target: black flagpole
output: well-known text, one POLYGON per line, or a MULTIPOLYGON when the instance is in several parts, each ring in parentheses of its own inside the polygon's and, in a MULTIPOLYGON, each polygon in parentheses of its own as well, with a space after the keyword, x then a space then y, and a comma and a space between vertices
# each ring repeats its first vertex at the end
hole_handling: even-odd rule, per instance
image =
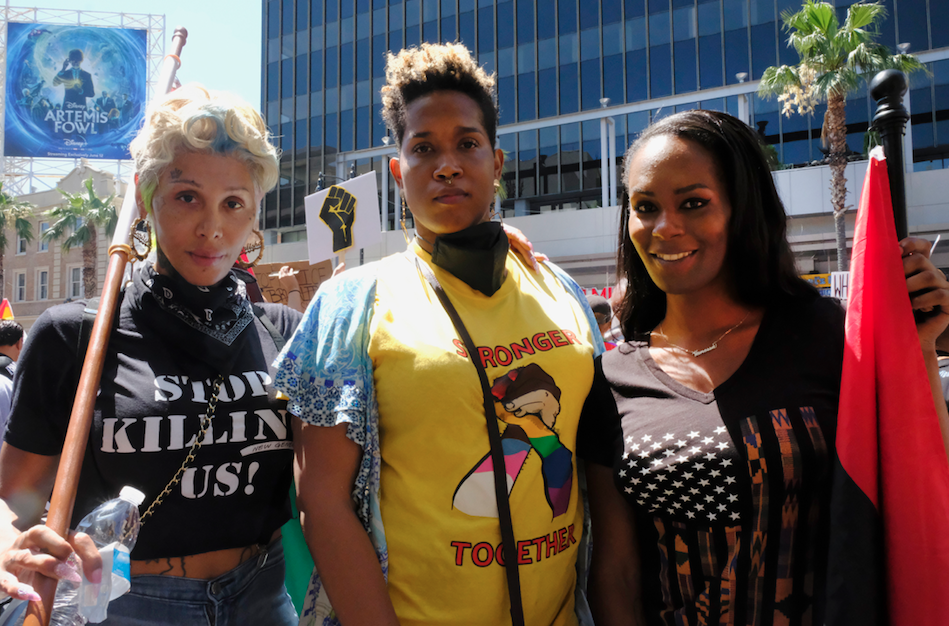
POLYGON ((909 113, 903 104, 903 97, 907 90, 906 76, 898 70, 888 69, 877 74, 870 83, 870 94, 877 103, 877 108, 871 126, 879 132, 886 159, 890 190, 898 241, 908 236, 903 141, 906 123, 909 119, 909 113))

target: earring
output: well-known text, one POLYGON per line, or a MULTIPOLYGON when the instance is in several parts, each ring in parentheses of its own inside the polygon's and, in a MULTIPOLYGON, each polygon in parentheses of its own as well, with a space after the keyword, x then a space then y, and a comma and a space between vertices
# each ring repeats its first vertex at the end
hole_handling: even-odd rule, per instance
POLYGON ((497 199, 500 195, 502 190, 501 181, 497 179, 494 182, 494 196, 490 206, 489 219, 493 221, 496 217, 503 223, 500 211, 497 210, 497 199))
POLYGON ((130 246, 130 258, 135 261, 143 261, 147 258, 151 251, 152 233, 150 224, 145 218, 137 218, 133 223, 130 232, 129 238, 130 246), (140 252, 138 246, 143 246, 144 251, 140 252))
POLYGON ((252 268, 261 261, 265 247, 264 238, 261 232, 257 230, 253 231, 259 241, 244 246, 242 253, 247 255, 249 259, 250 254, 257 252, 257 255, 253 261, 244 261, 239 258, 236 263, 241 268, 246 270, 252 268))
POLYGON ((403 233, 407 245, 410 242, 405 223, 406 217, 406 204, 404 196, 400 193, 401 216, 400 221, 401 229, 403 233))

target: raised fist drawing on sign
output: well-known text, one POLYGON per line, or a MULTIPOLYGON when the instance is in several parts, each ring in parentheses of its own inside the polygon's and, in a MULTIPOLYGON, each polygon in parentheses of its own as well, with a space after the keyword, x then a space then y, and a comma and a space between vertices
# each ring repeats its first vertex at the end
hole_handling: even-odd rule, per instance
POLYGON ((341 187, 333 185, 329 190, 320 210, 320 218, 331 230, 333 234, 333 252, 337 253, 352 247, 353 243, 352 227, 355 221, 356 197, 341 187))

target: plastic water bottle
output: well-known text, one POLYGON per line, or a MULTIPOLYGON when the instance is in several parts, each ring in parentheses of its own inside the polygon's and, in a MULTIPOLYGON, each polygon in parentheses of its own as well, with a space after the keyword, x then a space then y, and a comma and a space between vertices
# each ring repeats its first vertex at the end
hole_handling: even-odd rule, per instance
MULTIPOLYGON (((90 583, 83 575, 81 584, 63 580, 59 582, 50 621, 51 626, 81 626, 86 623, 98 623, 106 620, 108 602, 130 591, 130 553, 136 542, 141 523, 138 508, 144 500, 144 494, 135 488, 127 486, 121 490, 119 497, 102 504, 82 519, 76 530, 88 534, 99 549, 103 562, 101 584, 90 583)), ((73 563, 78 566, 78 560, 73 563)))

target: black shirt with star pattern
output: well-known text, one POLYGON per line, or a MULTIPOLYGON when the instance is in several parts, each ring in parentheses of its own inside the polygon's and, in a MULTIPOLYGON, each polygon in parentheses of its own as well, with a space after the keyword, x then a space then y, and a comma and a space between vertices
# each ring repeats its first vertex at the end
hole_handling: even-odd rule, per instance
MULTIPOLYGON (((582 416, 578 438, 578 454, 587 461, 612 468, 615 485, 635 512, 642 564, 644 604, 649 624, 706 623, 739 624, 822 624, 828 529, 828 500, 843 350, 843 312, 833 299, 801 299, 768 308, 748 356, 735 373, 711 393, 700 393, 674 380, 655 363, 645 342, 627 342, 597 360, 596 378, 582 416)), ((594 537, 594 550, 609 549, 594 537)))

